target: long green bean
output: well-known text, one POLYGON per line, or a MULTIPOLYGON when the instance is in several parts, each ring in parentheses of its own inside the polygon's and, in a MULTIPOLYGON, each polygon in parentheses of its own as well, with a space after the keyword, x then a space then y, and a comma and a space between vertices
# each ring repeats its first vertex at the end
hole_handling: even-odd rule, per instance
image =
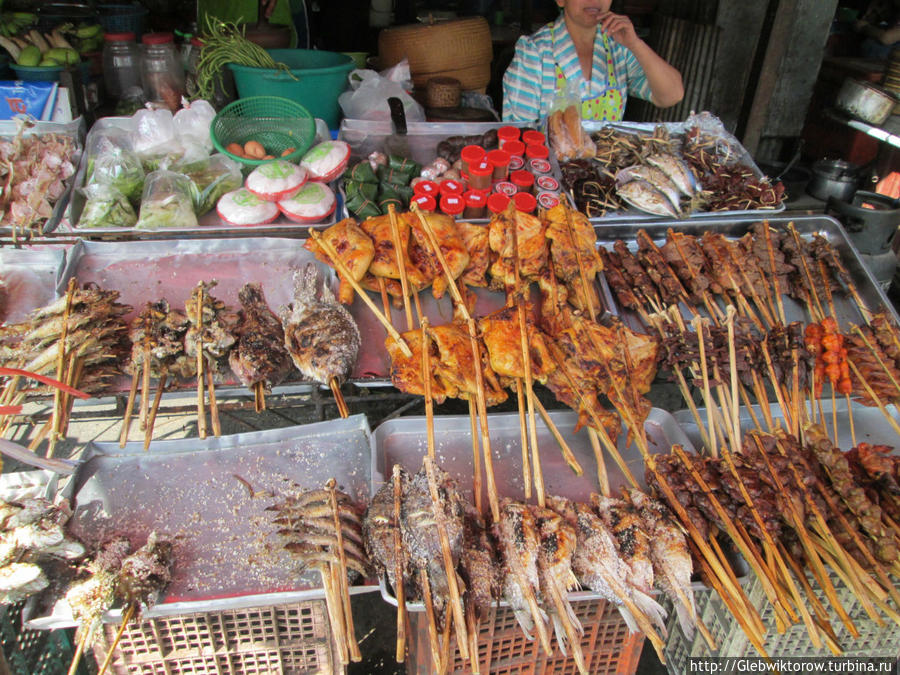
POLYGON ((242 28, 233 23, 224 22, 207 14, 206 27, 201 38, 203 42, 197 67, 197 98, 211 99, 217 87, 222 87, 222 73, 228 63, 235 63, 246 66, 284 70, 290 74, 289 69, 284 64, 276 63, 265 49, 245 38, 242 28))

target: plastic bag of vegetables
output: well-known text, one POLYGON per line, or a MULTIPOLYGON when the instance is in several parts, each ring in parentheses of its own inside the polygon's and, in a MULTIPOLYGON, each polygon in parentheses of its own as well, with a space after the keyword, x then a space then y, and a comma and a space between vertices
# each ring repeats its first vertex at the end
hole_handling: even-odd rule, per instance
POLYGON ((77 225, 80 228, 130 228, 134 226, 138 218, 128 198, 112 185, 101 183, 94 183, 79 189, 85 197, 86 202, 77 225))
POLYGON ((194 211, 192 193, 192 181, 184 174, 163 170, 151 172, 147 177, 142 197, 139 218, 135 228, 151 230, 177 228, 181 229, 197 227, 198 223, 194 211))
POLYGON ((176 136, 183 144, 196 143, 204 147, 208 155, 214 150, 210 132, 210 127, 217 112, 208 101, 200 99, 188 104, 183 98, 184 108, 175 113, 174 118, 176 136))
POLYGON ((144 185, 145 175, 141 162, 138 158, 116 134, 98 135, 92 143, 88 156, 87 184, 101 184, 113 187, 126 196, 134 205, 139 202, 144 185))
POLYGON ((243 180, 240 164, 222 154, 216 154, 211 156, 205 167, 187 174, 194 186, 194 200, 196 215, 201 216, 214 208, 221 196, 242 186, 243 180))

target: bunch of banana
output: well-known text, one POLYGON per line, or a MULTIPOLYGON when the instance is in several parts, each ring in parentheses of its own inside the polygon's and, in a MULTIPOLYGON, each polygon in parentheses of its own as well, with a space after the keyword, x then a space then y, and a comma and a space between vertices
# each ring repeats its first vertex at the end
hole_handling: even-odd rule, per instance
POLYGON ((10 37, 15 36, 24 30, 31 28, 37 22, 37 17, 34 13, 26 12, 4 12, 0 17, 0 36, 5 37, 10 37))
POLYGON ((81 54, 65 39, 58 28, 44 35, 35 29, 24 32, 19 36, 11 37, 0 37, 0 46, 7 50, 14 61, 20 66, 60 66, 78 64, 81 60, 81 54))
POLYGON ((83 55, 88 53, 101 50, 103 45, 103 27, 98 23, 92 23, 82 22, 76 25, 69 23, 63 24, 56 29, 72 44, 79 53, 83 55))

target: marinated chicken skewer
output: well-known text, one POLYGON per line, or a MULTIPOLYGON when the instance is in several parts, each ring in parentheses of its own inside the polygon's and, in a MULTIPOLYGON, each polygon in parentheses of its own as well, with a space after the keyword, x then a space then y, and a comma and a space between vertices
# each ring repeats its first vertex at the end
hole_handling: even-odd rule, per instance
POLYGON ((368 559, 363 547, 363 535, 360 510, 349 495, 335 489, 335 481, 331 478, 322 489, 311 489, 291 494, 267 509, 278 514, 273 522, 281 526, 278 533, 285 543, 282 547, 298 559, 302 566, 319 571, 325 591, 329 617, 335 640, 341 651, 341 663, 362 660, 356 638, 349 597, 349 585, 353 578, 368 576, 368 559))
POLYGON ((349 411, 341 393, 340 386, 350 375, 356 362, 360 345, 360 336, 358 327, 347 309, 336 302, 329 288, 324 285, 320 299, 316 299, 317 279, 316 268, 310 264, 302 274, 298 271, 294 273, 294 302, 282 315, 286 347, 297 369, 306 377, 331 388, 342 417, 348 417, 349 411))
POLYGON ((97 674, 104 675, 115 655, 115 651, 127 625, 140 610, 142 606, 150 608, 155 604, 158 596, 170 583, 174 564, 173 545, 170 541, 159 539, 156 532, 151 532, 144 546, 124 558, 117 574, 114 595, 124 603, 125 607, 120 626, 110 646, 105 659, 97 674))
MULTIPOLYGON (((320 235, 338 252, 345 267, 354 281, 359 282, 365 277, 375 256, 375 246, 369 235, 359 227, 354 219, 348 218, 342 220, 323 231, 320 235)), ((341 273, 338 294, 338 301, 343 304, 351 304, 353 300, 354 287, 341 273)), ((304 248, 313 251, 318 259, 327 264, 330 260, 316 240, 311 238, 305 241, 304 248)))
POLYGON ((265 392, 285 378, 291 369, 291 358, 285 346, 284 331, 281 322, 267 305, 261 285, 257 283, 247 283, 239 290, 238 297, 242 307, 240 324, 237 330, 237 342, 229 354, 229 365, 244 385, 254 392, 256 412, 260 412, 265 409, 265 392))

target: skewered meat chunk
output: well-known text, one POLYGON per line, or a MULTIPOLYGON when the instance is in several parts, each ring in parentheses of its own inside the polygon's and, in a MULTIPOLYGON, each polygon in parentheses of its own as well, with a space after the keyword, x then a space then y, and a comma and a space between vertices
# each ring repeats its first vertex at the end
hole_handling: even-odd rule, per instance
POLYGON ((870 325, 874 332, 877 341, 887 355, 893 362, 895 366, 900 366, 900 334, 893 322, 884 311, 873 314, 870 325))
MULTIPOLYGON (((437 241, 451 277, 455 280, 466 270, 470 260, 470 255, 463 239, 458 232, 453 218, 444 214, 420 212, 420 217, 425 220, 437 241)), ((425 226, 415 214, 402 214, 409 220, 413 242, 410 242, 410 255, 414 263, 423 268, 427 268, 432 278, 432 292, 435 298, 442 298, 449 283, 437 255, 433 250, 429 238, 425 231, 425 226), (422 262, 415 261, 417 254, 422 256, 422 262)))
POLYGON ((173 546, 170 541, 159 539, 156 532, 151 532, 144 546, 128 556, 123 561, 117 577, 115 595, 129 605, 152 607, 155 602, 156 596, 167 587, 171 580, 174 561, 173 546))
MULTIPOLYGON (((401 274, 393 238, 391 222, 389 215, 384 215, 367 219, 360 224, 361 229, 372 239, 374 247, 374 255, 368 269, 371 274, 377 277, 386 277, 392 279, 401 279, 401 274)), ((402 214, 397 214, 396 219, 402 250, 401 261, 405 267, 408 281, 414 291, 427 287, 432 281, 434 277, 427 274, 428 270, 424 270, 411 260, 410 221, 402 214)))
POLYGON ((240 323, 237 330, 238 341, 229 355, 229 363, 232 370, 246 387, 253 389, 257 383, 263 383, 266 390, 283 380, 291 369, 291 358, 285 347, 284 332, 280 320, 267 306, 261 285, 257 283, 247 283, 239 290, 238 297, 242 307, 240 323))
POLYGON ((186 352, 188 356, 196 358, 198 342, 202 340, 203 352, 208 362, 219 371, 224 370, 224 364, 229 352, 236 341, 235 332, 239 319, 239 315, 209 292, 218 282, 213 280, 209 282, 202 282, 192 290, 192 294, 186 302, 186 313, 191 325, 185 337, 186 352), (202 289, 203 298, 200 310, 202 318, 202 331, 198 321, 198 303, 202 289))
MULTIPOLYGON (((361 281, 366 274, 375 255, 375 246, 369 235, 359 227, 354 219, 346 218, 326 229, 320 234, 334 249, 355 281, 361 281)), ((351 284, 339 274, 340 280, 337 300, 343 304, 351 304, 354 291, 351 284)), ((314 240, 310 238, 305 241, 304 248, 313 251, 317 259, 331 265, 331 260, 314 240)))
POLYGON ((638 249, 637 258, 643 265, 645 270, 654 282, 659 290, 663 300, 668 304, 678 304, 682 299, 687 298, 687 293, 676 275, 656 245, 647 234, 645 230, 639 230, 637 234, 638 249))
MULTIPOLYGON (((385 573, 393 587, 397 588, 396 572, 398 565, 403 572, 404 589, 408 591, 414 588, 413 578, 411 574, 409 557, 405 547, 401 545, 399 551, 395 546, 395 530, 402 528, 402 522, 395 525, 394 512, 394 487, 392 482, 387 482, 375 494, 368 508, 362 524, 362 533, 365 543, 366 550, 373 565, 380 573, 385 573), (401 558, 398 562, 398 554, 401 558)), ((402 495, 406 492, 410 475, 400 467, 398 476, 402 495)))
POLYGON ((158 377, 176 363, 180 357, 185 357, 184 337, 191 323, 183 313, 172 310, 165 298, 154 302, 148 302, 136 318, 132 320, 129 335, 132 343, 131 358, 125 369, 128 373, 140 372, 146 359, 154 377, 158 377))
POLYGON ((495 547, 482 518, 472 505, 466 502, 463 524, 463 548, 460 560, 461 568, 467 588, 467 601, 475 604, 476 616, 480 619, 487 619, 493 602, 500 594, 500 581, 495 547))
POLYGON ((604 267, 597 253, 597 239, 592 225, 584 214, 571 210, 561 204, 550 209, 545 215, 547 225, 546 236, 550 241, 550 260, 553 271, 557 278, 564 283, 569 291, 569 298, 575 307, 584 309, 588 307, 585 297, 585 286, 582 282, 582 270, 587 286, 587 298, 596 311, 601 308, 595 285, 596 276, 604 267))
MULTIPOLYGON (((402 391, 415 395, 424 395, 425 391, 424 386, 422 368, 422 351, 425 343, 422 329, 415 329, 401 334, 402 339, 408 346, 412 356, 408 357, 401 351, 398 343, 390 336, 386 337, 385 344, 391 359, 391 380, 393 385, 402 391)), ((444 402, 448 396, 456 396, 456 390, 452 390, 432 372, 428 374, 431 379, 431 392, 434 402, 439 404, 444 402)), ((429 339, 428 344, 430 361, 433 365, 438 362, 439 356, 435 342, 429 339)))
POLYGON ((304 376, 322 384, 330 384, 333 379, 340 385, 349 377, 356 362, 360 343, 360 335, 357 325, 345 307, 337 303, 327 285, 323 289, 321 299, 316 299, 317 273, 314 266, 309 265, 304 273, 294 272, 295 293, 294 301, 282 318, 286 347, 296 367, 304 376))
POLYGON ((488 227, 461 221, 455 224, 469 254, 468 264, 459 278, 460 281, 469 286, 476 287, 488 287, 487 272, 491 262, 491 253, 489 243, 489 232, 488 227))
MULTIPOLYGON (((428 328, 429 332, 437 348, 439 360, 431 362, 437 378, 441 380, 448 392, 455 391, 454 396, 474 401, 478 391, 472 345, 467 327, 460 322, 453 322, 428 328)), ((481 355, 481 367, 485 393, 486 406, 498 405, 507 399, 507 394, 489 361, 489 353, 481 339, 476 341, 476 345, 481 355)))
POLYGON ((548 253, 546 234, 547 225, 534 216, 517 210, 511 206, 507 211, 495 215, 489 226, 489 241, 491 249, 497 256, 490 269, 492 289, 502 290, 515 287, 515 268, 518 263, 519 279, 525 280, 537 278, 547 263, 548 253))
MULTIPOLYGON (((517 307, 511 306, 503 308, 485 316, 479 320, 479 328, 490 356, 490 366, 499 375, 509 377, 525 377, 521 343, 521 333, 517 307)), ((530 318, 531 309, 526 306, 526 330, 531 361, 531 373, 535 381, 544 383, 552 367, 552 360, 541 332, 537 330, 534 321, 530 318)))

